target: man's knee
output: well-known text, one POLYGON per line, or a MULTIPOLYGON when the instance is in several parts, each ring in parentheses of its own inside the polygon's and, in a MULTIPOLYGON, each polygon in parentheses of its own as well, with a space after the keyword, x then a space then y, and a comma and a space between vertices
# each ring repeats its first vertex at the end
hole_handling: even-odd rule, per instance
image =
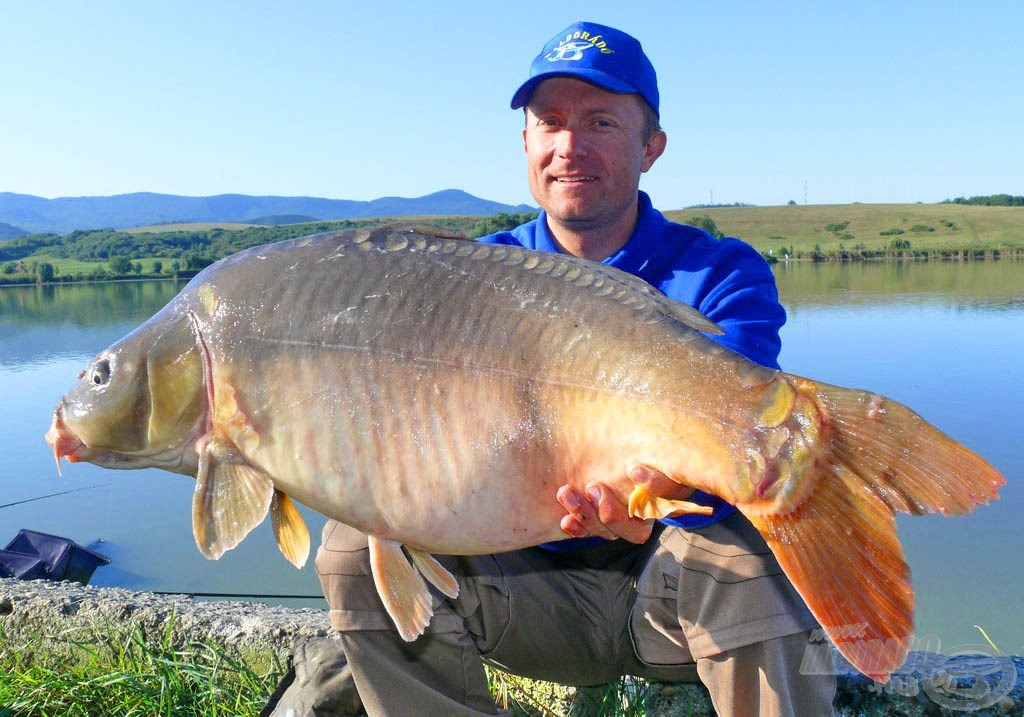
POLYGON ((368 540, 367 536, 354 528, 333 520, 328 520, 323 529, 321 543, 318 549, 315 562, 318 575, 343 574, 369 574, 368 540))
POLYGON ((328 521, 324 528, 321 544, 317 552, 315 564, 325 598, 330 609, 329 616, 332 628, 339 631, 394 629, 379 596, 374 583, 370 565, 367 536, 355 529, 335 521, 328 521))

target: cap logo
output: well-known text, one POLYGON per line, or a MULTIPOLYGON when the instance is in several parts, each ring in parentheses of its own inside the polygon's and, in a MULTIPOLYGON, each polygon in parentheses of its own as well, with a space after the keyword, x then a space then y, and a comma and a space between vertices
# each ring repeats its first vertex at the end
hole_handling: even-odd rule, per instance
POLYGON ((596 49, 602 54, 612 54, 614 51, 608 47, 601 35, 592 36, 586 31, 577 31, 568 35, 549 53, 544 58, 550 62, 565 61, 577 61, 582 59, 586 50, 591 49, 596 49))

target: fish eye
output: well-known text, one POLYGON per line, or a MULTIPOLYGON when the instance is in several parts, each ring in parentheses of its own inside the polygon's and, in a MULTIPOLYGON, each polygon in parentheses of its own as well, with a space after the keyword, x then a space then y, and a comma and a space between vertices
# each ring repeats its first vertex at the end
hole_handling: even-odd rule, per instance
POLYGON ((95 363, 88 372, 88 380, 92 385, 97 386, 105 385, 109 381, 110 375, 110 362, 106 358, 95 363))

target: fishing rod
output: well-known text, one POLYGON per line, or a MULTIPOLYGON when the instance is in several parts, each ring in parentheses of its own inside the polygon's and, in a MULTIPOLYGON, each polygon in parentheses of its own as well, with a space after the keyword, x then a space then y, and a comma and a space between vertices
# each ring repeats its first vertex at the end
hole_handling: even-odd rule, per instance
POLYGON ((0 509, 59 496, 78 492, 111 485, 108 481, 107 483, 97 484, 53 493, 0 505, 0 509))
POLYGON ((235 598, 274 599, 324 599, 324 595, 272 594, 243 593, 201 592, 165 591, 146 591, 156 595, 171 596, 204 597, 235 598))

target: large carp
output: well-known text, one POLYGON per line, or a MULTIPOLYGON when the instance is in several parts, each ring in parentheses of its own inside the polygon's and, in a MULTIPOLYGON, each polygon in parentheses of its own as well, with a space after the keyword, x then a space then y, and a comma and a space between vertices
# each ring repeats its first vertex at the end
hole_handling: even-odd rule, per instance
POLYGON ((215 560, 270 514, 281 551, 298 567, 306 561, 310 536, 291 498, 368 534, 374 582, 403 638, 419 636, 431 618, 431 599, 423 576, 450 597, 458 593, 456 581, 429 554, 486 554, 562 539, 557 487, 603 481, 640 518, 700 510, 698 505, 657 496, 629 479, 631 469, 642 464, 736 505, 758 528, 806 603, 844 655, 860 670, 882 680, 904 660, 912 630, 913 595, 902 549, 895 532, 894 512, 962 514, 995 497, 1004 479, 989 464, 896 402, 871 393, 828 386, 756 365, 703 335, 720 331, 693 308, 671 301, 632 275, 577 258, 426 235, 402 228, 316 235, 242 251, 207 268, 159 313, 94 359, 56 408, 47 438, 56 456, 121 469, 153 466, 196 477, 192 522, 199 550, 215 560))

